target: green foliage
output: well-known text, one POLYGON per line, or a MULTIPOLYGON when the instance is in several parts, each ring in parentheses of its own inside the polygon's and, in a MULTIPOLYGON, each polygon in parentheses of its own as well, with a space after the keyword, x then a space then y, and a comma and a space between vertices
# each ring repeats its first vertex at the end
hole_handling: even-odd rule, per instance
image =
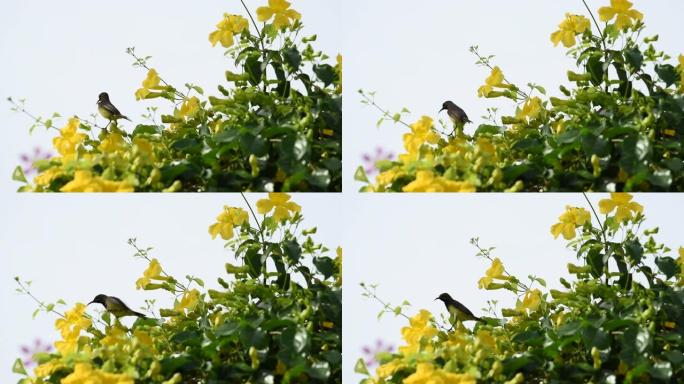
MULTIPOLYGON (((132 47, 126 51, 135 59, 134 65, 148 70, 147 78, 136 94, 137 99, 164 99, 171 107, 157 119, 157 107, 149 108, 148 122, 136 123, 131 132, 116 123, 109 124, 107 129, 90 120, 80 120, 79 132, 90 133, 101 127, 99 137, 80 138, 62 129, 61 136, 75 143, 75 148, 56 148, 62 156, 37 164, 40 173, 33 184, 27 184, 20 190, 41 191, 195 191, 341 191, 341 147, 342 125, 341 56, 337 57, 337 65, 328 64, 329 56, 314 49, 315 37, 298 37, 304 27, 298 20, 278 28, 271 24, 249 26, 243 17, 244 29, 222 44, 228 48, 224 54, 234 62, 225 75, 226 83, 217 85, 217 94, 206 96, 202 88, 192 84, 180 87, 169 84, 148 66, 149 57, 138 57, 132 47), (94 180, 90 185, 77 182, 85 176, 94 180), (101 180, 122 183, 118 185, 101 185, 101 180)), ((51 119, 49 125, 38 117, 35 123, 56 130, 51 119)), ((26 112, 22 104, 13 102, 15 110, 26 112)), ((21 175, 15 173, 14 180, 23 181, 21 175)), ((216 33, 227 33, 220 25, 216 33)))
MULTIPOLYGON (((82 313, 85 307, 81 304, 63 314, 51 310, 70 324, 69 332, 62 334, 64 340, 56 343, 57 352, 41 357, 35 374, 42 380, 27 378, 23 383, 60 383, 63 378, 94 378, 105 373, 116 376, 116 383, 203 383, 341 383, 341 294, 341 249, 335 259, 327 256, 329 249, 313 240, 310 231, 297 229, 304 218, 298 213, 278 222, 273 216, 266 216, 254 226, 245 220, 225 246, 234 252, 236 262, 226 263, 225 276, 219 277, 213 287, 204 288, 206 282, 194 276, 186 276, 186 284, 167 273, 156 260, 149 256, 150 249, 139 248, 134 238, 129 243, 136 248, 136 256, 149 261, 149 267, 136 284, 141 289, 166 291, 174 300, 174 307, 158 309, 158 317, 136 320, 129 330, 106 312, 98 320, 82 313), (89 373, 78 376, 85 364, 90 368, 89 373)), ((154 301, 149 301, 147 311, 154 312, 154 301)), ((21 371, 21 366, 15 364, 15 372, 21 371)))
MULTIPOLYGON (((374 182, 367 182, 364 173, 357 173, 356 180, 366 183, 363 191, 456 191, 465 189, 456 185, 444 186, 441 179, 469 184, 467 190, 474 188, 480 191, 684 191, 684 94, 684 57, 680 57, 680 66, 671 65, 670 56, 654 47, 658 37, 639 38, 646 26, 640 21, 621 29, 610 23, 604 30, 590 28, 590 20, 577 15, 585 20, 587 28, 578 34, 579 42, 575 42, 577 31, 571 30, 573 44, 568 53, 575 61, 579 73, 567 70, 567 77, 573 87, 560 86, 560 95, 548 97, 545 89, 535 84, 528 84, 528 90, 507 80, 500 69, 491 64, 493 56, 483 57, 475 46, 470 49, 478 58, 478 63, 492 70, 492 74, 478 92, 482 98, 507 98, 513 104, 511 113, 498 118, 493 108, 471 136, 464 135, 458 125, 436 141, 424 135, 421 147, 405 145, 406 153, 383 170, 374 182), (494 149, 489 156, 482 156, 482 142, 494 149), (428 176, 435 180, 433 184, 420 183, 428 176)), ((409 126, 414 137, 421 138, 418 122, 409 126)), ((375 103, 366 96, 364 102, 375 103)), ((383 117, 392 115, 383 110, 383 117)))
POLYGON ((460 324, 452 331, 438 323, 424 310, 411 319, 411 326, 401 330, 407 345, 397 354, 378 356, 382 363, 374 377, 367 372, 361 359, 355 371, 368 376, 362 383, 402 383, 408 376, 415 380, 441 377, 454 383, 490 382, 499 383, 543 382, 548 383, 586 382, 663 383, 683 383, 684 372, 684 248, 680 248, 678 260, 668 256, 672 250, 657 241, 654 236, 659 230, 642 230, 645 219, 640 207, 630 200, 628 195, 616 195, 600 202, 601 212, 607 214, 603 222, 597 215, 594 222, 561 218, 561 223, 572 223, 572 239, 568 244, 576 253, 580 265, 568 264, 568 277, 559 279, 565 290, 545 289, 546 282, 530 275, 530 284, 523 284, 520 279, 507 273, 498 259, 492 257, 493 248, 483 249, 473 240, 479 251, 478 255, 492 260, 492 266, 480 282, 481 287, 491 290, 504 288, 516 296, 516 308, 502 308, 499 315, 490 304, 491 317, 475 324, 472 330, 460 324), (532 287, 535 282, 540 283, 546 292, 532 287), (494 284, 491 280, 501 280, 507 284, 494 284))

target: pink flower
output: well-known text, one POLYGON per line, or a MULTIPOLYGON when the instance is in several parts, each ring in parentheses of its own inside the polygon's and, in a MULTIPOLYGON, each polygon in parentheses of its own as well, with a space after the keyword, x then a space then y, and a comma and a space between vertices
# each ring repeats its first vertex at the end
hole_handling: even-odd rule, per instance
POLYGON ((395 155, 390 151, 386 151, 381 147, 377 146, 374 153, 366 153, 362 155, 365 171, 367 175, 371 176, 378 173, 375 163, 380 160, 391 160, 395 155))

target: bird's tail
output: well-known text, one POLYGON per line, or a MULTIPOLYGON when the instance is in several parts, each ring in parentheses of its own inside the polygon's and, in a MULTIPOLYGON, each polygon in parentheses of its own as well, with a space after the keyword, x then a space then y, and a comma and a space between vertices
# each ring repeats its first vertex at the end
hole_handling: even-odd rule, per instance
POLYGON ((132 120, 126 116, 123 116, 122 114, 121 118, 125 119, 132 122, 132 120))
POLYGON ((141 313, 134 311, 132 311, 132 314, 138 317, 145 319, 147 318, 147 316, 141 313))

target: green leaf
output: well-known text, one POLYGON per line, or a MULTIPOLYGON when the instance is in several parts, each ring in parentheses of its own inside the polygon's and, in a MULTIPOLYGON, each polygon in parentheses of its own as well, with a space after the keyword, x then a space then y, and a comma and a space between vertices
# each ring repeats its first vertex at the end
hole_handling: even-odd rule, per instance
POLYGON ((659 64, 654 66, 655 71, 661 79, 665 82, 668 87, 673 84, 678 80, 678 76, 677 69, 673 66, 669 64, 659 64))
POLYGON ((656 257, 655 262, 659 269, 665 274, 668 279, 672 277, 680 272, 680 268, 676 260, 670 257, 656 257))
POLYGON ((28 183, 27 179, 21 166, 17 166, 14 170, 12 174, 12 180, 25 183, 28 183))
POLYGON ((654 185, 661 188, 668 189, 671 185, 673 180, 672 173, 669 169, 662 169, 653 171, 648 177, 648 180, 654 185))
POLYGON ((290 72, 294 72, 298 70, 302 60, 301 56, 299 52, 295 46, 292 46, 282 51, 285 62, 288 66, 290 70, 290 72))
POLYGON ((21 359, 17 358, 14 363, 12 367, 12 372, 15 373, 24 375, 28 376, 28 374, 21 359))
POLYGON ((635 265, 640 263, 643 256, 643 248, 638 239, 634 239, 625 241, 625 249, 626 253, 629 258, 632 265, 635 265))
POLYGON ((309 173, 306 178, 309 183, 313 186, 318 188, 323 189, 327 188, 331 181, 330 171, 328 169, 320 168, 316 168, 309 173))
POLYGON ((323 64, 319 65, 314 65, 313 70, 317 77, 323 82, 325 86, 332 84, 335 80, 337 75, 335 69, 331 66, 327 64, 323 64))
POLYGON ((502 127, 494 125, 481 124, 476 130, 474 134, 475 138, 484 135, 494 135, 502 133, 503 131, 502 127))
POLYGON ((187 137, 189 138, 184 138, 176 141, 171 144, 171 147, 176 150, 181 152, 193 154, 197 154, 201 152, 202 148, 202 142, 198 138, 192 137, 187 137))
POLYGON ((654 379, 664 380, 669 381, 672 375, 672 367, 670 362, 654 362, 652 366, 649 368, 649 372, 654 379))
POLYGON ((634 46, 624 50, 626 62, 631 66, 632 72, 637 72, 641 68, 643 61, 643 56, 637 46, 634 46))
POLYGON ((319 361, 313 363, 307 367, 306 371, 309 375, 311 377, 318 380, 322 380, 326 381, 329 377, 331 372, 330 365, 327 361, 319 361))
POLYGON ((356 363, 354 367, 354 372, 356 373, 365 375, 370 376, 370 374, 363 358, 359 358, 356 363))
POLYGON ((358 166, 354 174, 354 180, 367 183, 371 183, 370 182, 366 174, 365 170, 363 166, 358 166))
POLYGON ((144 125, 140 124, 142 125, 137 125, 133 131, 132 135, 134 136, 143 135, 152 135, 159 134, 161 131, 162 127, 155 125, 144 125))
POLYGON ((319 272, 321 272, 326 279, 330 277, 334 274, 336 268, 334 260, 328 257, 315 257, 313 260, 314 265, 315 265, 319 272))
POLYGON ((301 257, 302 252, 300 246, 295 239, 291 239, 283 242, 283 249, 289 263, 294 264, 298 263, 301 257))

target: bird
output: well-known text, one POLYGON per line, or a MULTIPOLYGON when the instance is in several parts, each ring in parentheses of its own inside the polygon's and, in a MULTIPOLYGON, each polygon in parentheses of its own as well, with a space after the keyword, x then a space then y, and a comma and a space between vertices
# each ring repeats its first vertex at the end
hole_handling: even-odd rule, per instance
POLYGON ((464 110, 451 101, 446 101, 442 104, 442 108, 438 111, 440 112, 446 110, 448 115, 455 124, 463 124, 472 122, 468 117, 464 110))
POLYGON ((131 310, 123 301, 113 296, 109 296, 102 294, 98 294, 88 305, 95 303, 102 304, 106 310, 118 318, 129 316, 136 316, 144 319, 147 318, 144 314, 131 310))
POLYGON ((476 321, 483 321, 482 319, 476 316, 466 307, 461 303, 454 299, 447 293, 442 293, 434 300, 441 300, 444 304, 450 314, 450 321, 452 325, 460 321, 460 322, 473 320, 476 321))
POLYGON ((438 113, 446 109, 448 115, 452 121, 454 125, 454 131, 452 134, 457 131, 462 134, 463 126, 467 123, 471 122, 464 110, 451 101, 446 101, 442 104, 442 108, 438 112, 438 113))
POLYGON ((105 91, 99 94, 97 103, 99 112, 104 118, 108 119, 110 123, 119 119, 125 119, 131 121, 127 116, 122 115, 120 111, 109 101, 109 96, 105 91))

